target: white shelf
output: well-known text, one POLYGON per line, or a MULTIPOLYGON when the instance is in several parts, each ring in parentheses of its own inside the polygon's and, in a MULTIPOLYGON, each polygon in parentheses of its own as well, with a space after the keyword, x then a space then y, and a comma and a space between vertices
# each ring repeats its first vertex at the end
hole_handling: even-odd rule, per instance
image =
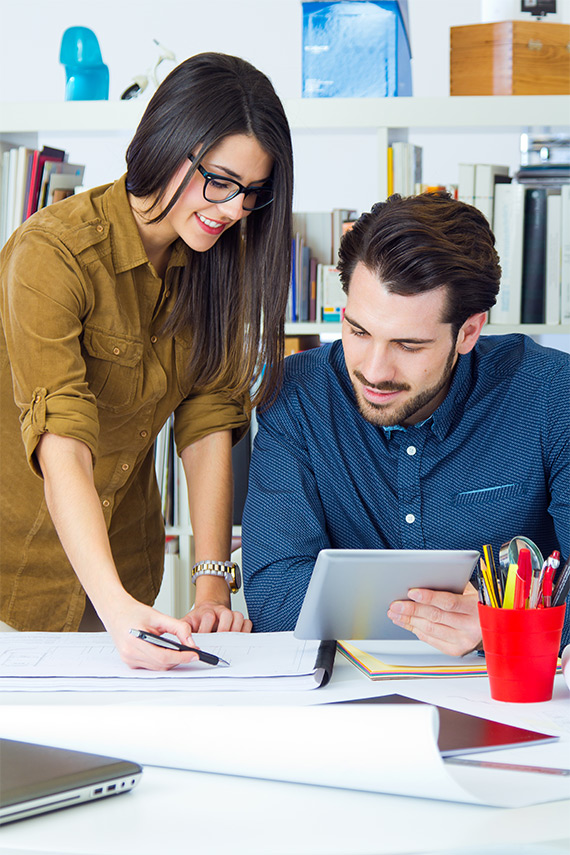
MULTIPOLYGON (((531 336, 549 334, 570 335, 570 324, 555 325, 539 324, 501 325, 488 324, 483 327, 483 335, 498 335, 512 333, 523 333, 531 336)), ((341 323, 294 322, 285 324, 285 334, 294 336, 314 334, 322 335, 326 333, 340 335, 342 327, 341 323)))
POLYGON ((570 115, 570 96, 483 96, 457 97, 330 99, 297 99, 285 102, 286 111, 292 127, 296 129, 358 129, 382 127, 393 128, 454 128, 477 127, 508 128, 541 125, 567 125, 570 115))
MULTIPOLYGON (((466 97, 326 99, 290 99, 283 102, 293 130, 329 129, 333 130, 389 128, 518 128, 533 126, 566 126, 570 116, 570 96, 478 96, 466 97)), ((0 102, 0 134, 40 132, 110 132, 133 131, 149 101, 130 101, 0 102)))

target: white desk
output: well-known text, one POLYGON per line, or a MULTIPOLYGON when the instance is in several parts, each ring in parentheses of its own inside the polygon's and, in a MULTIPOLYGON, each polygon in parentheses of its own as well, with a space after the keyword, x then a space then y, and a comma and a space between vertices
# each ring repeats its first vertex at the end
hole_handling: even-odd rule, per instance
MULTIPOLYGON (((0 854, 5 855, 163 855, 176 851, 198 855, 352 855, 380 855, 384 853, 502 853, 511 855, 557 855, 570 850, 569 801, 555 802, 518 810, 501 809, 176 770, 146 767, 139 787, 132 793, 15 823, 0 829, 0 854)), ((144 705, 164 704, 164 720, 148 724, 149 728, 174 726, 194 739, 195 705, 226 704, 231 722, 231 704, 309 704, 397 692, 422 699, 435 695, 457 709, 470 711, 469 695, 488 704, 487 717, 514 723, 513 714, 523 715, 527 726, 551 733, 570 711, 570 695, 561 678, 556 678, 555 697, 549 704, 505 705, 489 700, 487 679, 436 681, 405 681, 373 683, 338 655, 330 686, 315 691, 276 693, 141 693, 85 694, 5 693, 0 704, 35 704, 40 721, 43 705, 92 704, 132 704, 134 715, 144 715, 144 705)), ((535 763, 557 760, 554 765, 570 766, 570 737, 560 743, 492 754, 493 758, 535 763)), ((206 739, 207 726, 197 732, 206 739)), ((85 750, 89 750, 89 735, 85 737, 85 750)))

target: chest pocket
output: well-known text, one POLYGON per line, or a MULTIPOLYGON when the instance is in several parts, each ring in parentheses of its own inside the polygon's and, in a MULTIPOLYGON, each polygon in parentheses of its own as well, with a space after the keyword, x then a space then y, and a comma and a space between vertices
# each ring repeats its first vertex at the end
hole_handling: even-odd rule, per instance
POLYGON ((469 491, 461 493, 455 495, 453 504, 457 506, 476 506, 488 503, 501 503, 512 499, 522 497, 527 493, 526 486, 520 483, 512 483, 478 490, 469 491))
POLYGON ((118 413, 128 410, 134 402, 137 389, 141 381, 142 369, 143 341, 137 338, 115 334, 92 327, 86 327, 83 338, 84 354, 87 371, 87 380, 90 390, 96 396, 98 407, 118 413))

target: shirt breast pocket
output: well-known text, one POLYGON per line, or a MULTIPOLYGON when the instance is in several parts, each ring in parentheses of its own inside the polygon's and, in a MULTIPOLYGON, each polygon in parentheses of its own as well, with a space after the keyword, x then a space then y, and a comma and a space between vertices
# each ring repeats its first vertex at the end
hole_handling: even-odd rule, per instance
POLYGON ((142 367, 143 343, 141 339, 118 334, 93 327, 86 327, 83 339, 84 355, 87 372, 87 380, 90 390, 96 397, 98 406, 116 413, 127 411, 133 404, 141 381, 142 367))
POLYGON ((455 495, 453 504, 456 506, 469 507, 475 507, 485 505, 501 504, 510 500, 522 497, 526 494, 526 486, 522 483, 511 483, 509 484, 499 485, 481 489, 462 492, 455 495))

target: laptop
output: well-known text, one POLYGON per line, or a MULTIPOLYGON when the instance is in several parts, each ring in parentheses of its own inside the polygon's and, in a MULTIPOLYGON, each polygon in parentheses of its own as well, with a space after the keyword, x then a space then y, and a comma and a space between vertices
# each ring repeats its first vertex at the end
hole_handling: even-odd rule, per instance
POLYGON ((7 739, 0 739, 0 825, 66 807, 131 791, 137 785, 143 769, 136 763, 109 757, 7 739))

